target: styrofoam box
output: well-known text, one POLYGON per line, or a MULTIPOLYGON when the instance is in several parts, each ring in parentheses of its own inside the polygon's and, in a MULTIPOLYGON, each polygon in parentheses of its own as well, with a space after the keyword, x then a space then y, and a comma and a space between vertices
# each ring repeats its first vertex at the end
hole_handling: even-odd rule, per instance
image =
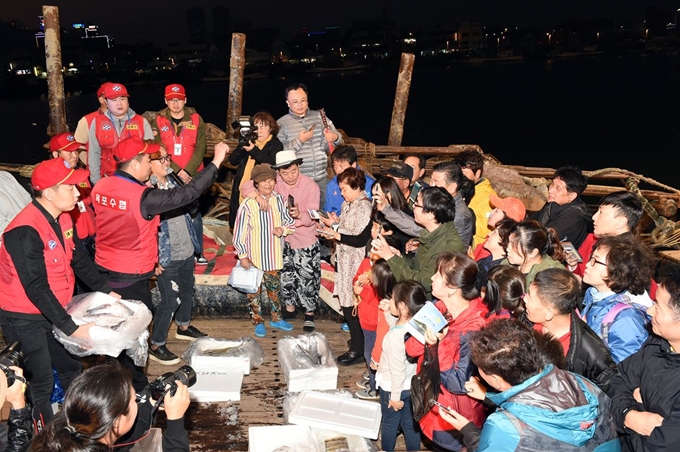
MULTIPOLYGON (((210 349, 206 348, 193 355, 191 359, 191 366, 198 372, 199 370, 208 372, 213 371, 229 371, 241 369, 246 376, 250 373, 250 360, 249 356, 230 357, 220 356, 206 356, 199 353, 210 349)), ((216 348, 224 347, 216 342, 215 347, 216 348)))
POLYGON ((303 391, 300 395, 288 416, 288 420, 291 424, 304 425, 317 428, 331 430, 351 435, 357 435, 372 439, 377 439, 381 421, 381 411, 380 404, 372 402, 340 396, 311 391, 303 391))
POLYGON ((189 388, 190 400, 197 402, 212 402, 239 401, 243 377, 243 373, 240 369, 229 371, 217 371, 209 372, 196 370, 197 380, 195 384, 189 388))
POLYGON ((287 425, 283 426, 269 426, 249 427, 248 431, 249 439, 249 452, 271 452, 276 449, 281 447, 286 446, 297 452, 320 452, 316 443, 311 436, 309 427, 300 425, 287 425))
MULTIPOLYGON (((327 364, 322 366, 315 366, 308 368, 300 368, 295 360, 294 353, 290 348, 284 345, 288 341, 293 341, 296 339, 291 337, 287 337, 279 340, 277 350, 277 354, 281 369, 288 386, 288 391, 293 392, 299 392, 305 390, 330 390, 337 389, 338 368, 337 365, 332 357, 327 357, 327 364)), ((330 353, 330 348, 326 343, 325 350, 330 353)))

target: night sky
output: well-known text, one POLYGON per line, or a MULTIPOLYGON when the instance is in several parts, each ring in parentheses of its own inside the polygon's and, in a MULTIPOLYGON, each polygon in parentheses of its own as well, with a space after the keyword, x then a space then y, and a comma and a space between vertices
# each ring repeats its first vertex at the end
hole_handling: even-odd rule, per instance
MULTIPOLYGON (((309 30, 321 29, 326 26, 339 26, 345 29, 350 26, 352 18, 380 18, 386 7, 388 16, 399 28, 438 26, 448 28, 460 21, 481 20, 485 25, 504 24, 551 26, 557 24, 561 19, 578 18, 612 17, 617 21, 642 20, 648 6, 655 5, 670 12, 680 7, 680 0, 478 0, 466 2, 446 0, 335 0, 284 0, 277 2, 266 0, 217 1, 213 0, 163 0, 159 1, 139 0, 61 0, 50 3, 59 6, 62 26, 80 22, 98 24, 102 32, 110 34, 120 43, 129 43, 143 38, 159 44, 170 42, 184 42, 188 40, 185 10, 191 6, 201 6, 206 9, 208 32, 213 28, 210 10, 214 5, 224 5, 231 8, 232 23, 249 20, 254 28, 272 27, 281 29, 284 40, 305 26, 309 30)), ((42 3, 34 1, 0 0, 0 20, 19 19, 33 29, 41 12, 42 3)))

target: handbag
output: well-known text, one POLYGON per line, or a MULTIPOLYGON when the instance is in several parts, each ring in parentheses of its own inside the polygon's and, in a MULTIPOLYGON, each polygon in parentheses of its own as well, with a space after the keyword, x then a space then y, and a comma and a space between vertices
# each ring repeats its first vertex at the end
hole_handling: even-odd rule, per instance
POLYGON ((414 419, 419 422, 431 409, 432 405, 431 400, 437 400, 441 392, 440 381, 440 371, 438 355, 438 342, 433 345, 425 344, 424 359, 417 374, 412 377, 411 384, 411 397, 414 419))
POLYGON ((248 294, 253 294, 258 292, 261 284, 264 272, 253 265, 247 270, 242 267, 238 261, 237 264, 232 270, 228 280, 228 285, 241 292, 248 294))

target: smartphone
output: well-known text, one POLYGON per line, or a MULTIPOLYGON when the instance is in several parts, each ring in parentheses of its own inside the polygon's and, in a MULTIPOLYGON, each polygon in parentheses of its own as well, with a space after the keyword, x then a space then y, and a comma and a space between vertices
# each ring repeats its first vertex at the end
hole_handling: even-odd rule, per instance
POLYGON ((319 220, 320 218, 319 214, 317 210, 309 209, 308 208, 308 212, 311 218, 315 220, 319 220))
POLYGON ((447 407, 443 405, 437 401, 433 399, 430 399, 430 403, 437 406, 442 410, 447 413, 450 414, 451 410, 447 407))
POLYGON ((325 211, 319 210, 317 212, 319 216, 324 218, 327 219, 329 218, 328 214, 325 211))
POLYGON ((414 183, 414 184, 409 195, 408 200, 408 205, 410 209, 413 209, 414 204, 416 203, 417 197, 423 186, 421 181, 419 180, 414 183))
POLYGON ((294 198, 293 196, 289 194, 288 197, 288 207, 291 208, 294 206, 294 198))
POLYGON ((317 124, 313 124, 308 131, 309 132, 313 131, 315 129, 316 125, 317 124))
POLYGON ((571 242, 561 242, 562 246, 565 251, 566 255, 567 254, 578 262, 581 263, 583 262, 583 259, 574 246, 571 242))

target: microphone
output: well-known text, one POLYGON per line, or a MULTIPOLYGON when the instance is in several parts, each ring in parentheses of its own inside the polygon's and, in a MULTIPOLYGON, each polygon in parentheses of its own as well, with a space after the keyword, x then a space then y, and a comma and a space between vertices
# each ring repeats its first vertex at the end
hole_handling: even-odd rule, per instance
POLYGON ((151 175, 149 179, 150 184, 154 187, 152 188, 158 188, 158 177, 155 175, 151 175))
POLYGON ((185 185, 184 181, 175 173, 172 167, 167 168, 167 175, 170 176, 177 185, 181 186, 185 185))

